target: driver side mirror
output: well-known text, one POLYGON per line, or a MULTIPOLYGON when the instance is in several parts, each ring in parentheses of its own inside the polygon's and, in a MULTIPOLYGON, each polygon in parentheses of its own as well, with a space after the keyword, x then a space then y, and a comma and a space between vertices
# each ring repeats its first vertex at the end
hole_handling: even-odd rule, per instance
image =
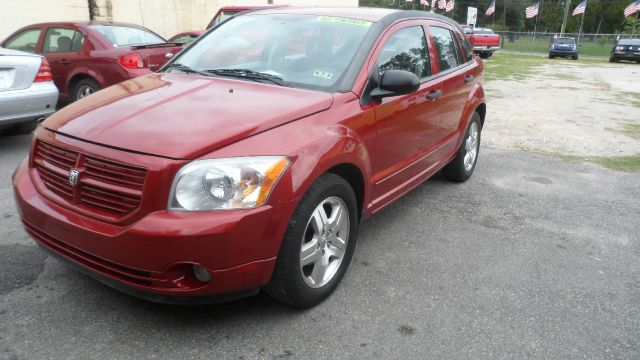
POLYGON ((395 96, 409 94, 415 92, 419 89, 420 82, 417 76, 413 73, 402 70, 386 70, 382 75, 380 81, 379 86, 371 90, 370 96, 374 99, 379 100, 385 97, 395 96))

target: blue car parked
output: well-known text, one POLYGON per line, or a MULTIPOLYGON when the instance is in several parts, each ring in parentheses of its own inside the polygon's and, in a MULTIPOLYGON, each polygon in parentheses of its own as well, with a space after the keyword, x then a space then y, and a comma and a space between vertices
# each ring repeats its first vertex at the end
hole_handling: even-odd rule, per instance
POLYGON ((555 57, 569 57, 574 60, 578 60, 578 47, 576 43, 575 38, 567 37, 554 37, 551 41, 549 47, 549 58, 551 59, 555 57))

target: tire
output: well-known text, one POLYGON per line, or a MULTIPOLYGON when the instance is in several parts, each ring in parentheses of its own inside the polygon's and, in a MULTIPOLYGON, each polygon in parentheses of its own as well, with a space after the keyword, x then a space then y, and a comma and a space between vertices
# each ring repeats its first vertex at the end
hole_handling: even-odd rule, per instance
POLYGON ((573 56, 571 57, 573 61, 574 60, 578 60, 578 55, 573 56))
POLYGON ((74 101, 76 101, 82 98, 92 94, 100 90, 101 88, 99 84, 92 79, 86 78, 79 81, 74 85, 73 90, 72 97, 74 101))
POLYGON ((296 307, 307 308, 315 306, 327 298, 337 288, 349 265, 355 248, 358 220, 357 199, 349 183, 341 177, 331 173, 327 173, 320 177, 305 194, 298 205, 290 221, 284 237, 271 280, 264 288, 269 295, 280 301, 296 307), (348 218, 338 219, 338 209, 342 209, 342 214, 348 214, 348 218), (307 260, 303 260, 303 251, 308 254, 307 260), (346 243, 342 247, 334 245, 343 243, 341 237, 346 243), (319 214, 324 214, 325 223, 319 214), (330 222, 335 217, 335 223, 330 222))
POLYGON ((485 52, 482 52, 478 55, 483 59, 488 59, 489 55, 485 52))
POLYGON ((549 59, 553 59, 556 57, 552 55, 549 55, 548 57, 549 59))
POLYGON ((443 173, 448 180, 456 182, 463 182, 470 178, 475 168, 479 154, 482 126, 480 115, 475 111, 465 132, 465 134, 455 158, 443 168, 443 173), (475 132, 475 136, 469 134, 475 132))
POLYGON ((32 133, 37 127, 38 125, 38 121, 36 120, 32 120, 32 121, 21 123, 13 126, 13 127, 3 130, 3 134, 4 133, 8 135, 24 135, 32 133))

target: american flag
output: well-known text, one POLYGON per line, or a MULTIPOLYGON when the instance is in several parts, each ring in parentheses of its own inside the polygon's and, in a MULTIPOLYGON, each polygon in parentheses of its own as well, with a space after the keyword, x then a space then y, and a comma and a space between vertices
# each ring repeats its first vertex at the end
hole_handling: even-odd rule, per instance
POLYGON ((640 11, 640 0, 638 0, 628 5, 624 10, 624 16, 627 17, 639 11, 640 11))
POLYGON ((532 18, 538 15, 539 9, 539 3, 537 3, 533 5, 526 8, 525 12, 526 18, 532 18))
POLYGON ((447 4, 446 5, 446 0, 438 0, 438 8, 441 9, 445 9, 447 4))
POLYGON ((455 3, 454 5, 454 0, 449 0, 445 8, 445 12, 449 12, 453 10, 455 3))
POLYGON ((405 2, 413 2, 413 0, 405 0, 405 2))
POLYGON ((425 6, 425 7, 429 6, 429 1, 427 0, 420 0, 420 5, 425 6))
POLYGON ((436 2, 436 0, 432 0, 431 2, 431 6, 432 10, 435 10, 436 2))
POLYGON ((492 15, 495 11, 495 0, 493 0, 489 7, 486 11, 485 15, 487 16, 492 15))
POLYGON ((584 14, 586 7, 587 0, 584 0, 575 8, 572 14, 572 16, 575 16, 580 14, 584 14))

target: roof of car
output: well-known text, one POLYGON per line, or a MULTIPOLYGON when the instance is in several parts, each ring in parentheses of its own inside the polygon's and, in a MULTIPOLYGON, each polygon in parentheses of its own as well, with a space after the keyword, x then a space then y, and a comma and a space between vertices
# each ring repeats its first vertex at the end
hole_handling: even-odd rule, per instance
POLYGON ((143 28, 142 26, 130 23, 107 21, 91 20, 93 21, 71 21, 51 22, 47 22, 32 24, 26 27, 47 26, 78 26, 101 25, 110 25, 119 26, 134 27, 143 28))
POLYGON ((379 8, 353 7, 285 7, 275 9, 259 10, 254 13, 263 14, 291 14, 325 16, 343 17, 369 21, 374 22, 384 21, 391 22, 404 18, 426 18, 444 20, 456 23, 454 21, 441 15, 425 11, 411 10, 403 10, 379 8))
POLYGON ((575 40, 575 38, 571 37, 556 37, 556 40, 561 39, 566 39, 575 40))

